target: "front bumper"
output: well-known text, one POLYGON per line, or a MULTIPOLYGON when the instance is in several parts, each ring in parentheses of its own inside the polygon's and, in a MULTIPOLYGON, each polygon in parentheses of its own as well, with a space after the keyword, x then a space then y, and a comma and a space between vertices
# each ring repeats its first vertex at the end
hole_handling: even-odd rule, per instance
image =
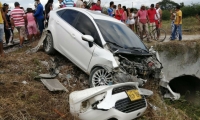
POLYGON ((70 111, 73 115, 77 116, 82 120, 107 120, 111 118, 115 118, 119 120, 130 120, 138 117, 142 115, 146 109, 147 107, 147 103, 145 98, 142 92, 138 87, 138 83, 134 82, 129 82, 131 83, 123 83, 110 86, 102 86, 88 89, 81 91, 77 91, 70 94, 70 111), (131 90, 133 89, 138 90, 140 95, 142 96, 142 99, 131 101, 125 91, 127 90, 131 90))

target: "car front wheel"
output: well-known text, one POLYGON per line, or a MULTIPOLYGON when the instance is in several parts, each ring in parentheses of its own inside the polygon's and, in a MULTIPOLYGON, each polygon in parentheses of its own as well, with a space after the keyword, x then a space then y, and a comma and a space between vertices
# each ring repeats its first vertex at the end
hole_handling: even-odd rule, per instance
POLYGON ((55 52, 55 50, 53 46, 53 38, 51 34, 52 33, 47 33, 46 37, 43 43, 43 47, 46 53, 49 54, 54 54, 55 52))
POLYGON ((90 87, 94 87, 107 85, 111 85, 113 83, 112 80, 112 74, 110 73, 108 73, 108 71, 102 68, 98 67, 98 68, 93 69, 91 73, 89 78, 90 86, 90 87))

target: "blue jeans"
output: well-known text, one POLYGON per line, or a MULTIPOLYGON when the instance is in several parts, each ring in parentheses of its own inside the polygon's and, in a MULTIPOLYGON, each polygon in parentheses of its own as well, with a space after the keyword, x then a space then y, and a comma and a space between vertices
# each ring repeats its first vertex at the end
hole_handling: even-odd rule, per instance
POLYGON ((172 40, 175 40, 176 35, 176 31, 179 31, 178 32, 179 40, 182 40, 182 26, 180 24, 179 26, 175 25, 172 33, 172 40), (178 29, 179 30, 177 30, 177 29, 178 29))
POLYGON ((0 42, 3 42, 4 29, 4 24, 0 24, 0 42))
POLYGON ((40 34, 41 36, 44 28, 44 19, 41 19, 37 18, 37 23, 39 27, 40 34))

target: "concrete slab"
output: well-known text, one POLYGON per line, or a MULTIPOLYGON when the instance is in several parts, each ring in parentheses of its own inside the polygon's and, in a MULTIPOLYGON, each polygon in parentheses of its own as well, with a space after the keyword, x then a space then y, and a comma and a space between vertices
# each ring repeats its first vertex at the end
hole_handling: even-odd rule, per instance
POLYGON ((64 91, 68 92, 68 90, 56 79, 41 79, 42 83, 50 90, 48 91, 64 91))

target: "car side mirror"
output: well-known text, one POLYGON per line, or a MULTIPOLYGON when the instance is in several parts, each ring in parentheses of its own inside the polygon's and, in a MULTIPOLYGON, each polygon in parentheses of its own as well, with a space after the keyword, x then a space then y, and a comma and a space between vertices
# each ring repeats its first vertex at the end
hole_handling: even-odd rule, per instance
POLYGON ((89 45, 89 47, 92 47, 93 46, 94 38, 90 35, 83 35, 82 38, 82 40, 87 41, 89 45))

